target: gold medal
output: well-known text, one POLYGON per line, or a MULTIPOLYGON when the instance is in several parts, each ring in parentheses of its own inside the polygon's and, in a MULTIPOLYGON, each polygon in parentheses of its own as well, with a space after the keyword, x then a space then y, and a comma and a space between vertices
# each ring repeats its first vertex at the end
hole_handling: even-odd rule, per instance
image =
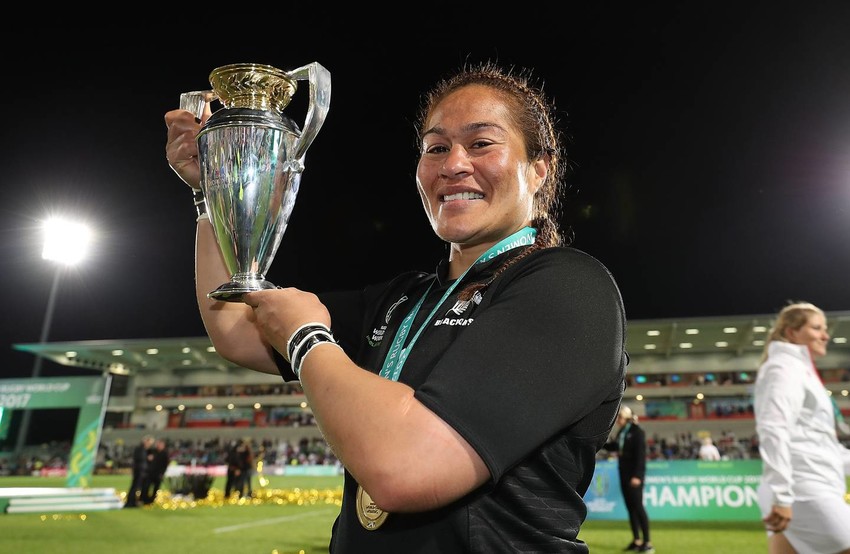
POLYGON ((376 530, 384 523, 389 513, 379 508, 378 508, 369 495, 359 484, 356 495, 356 507, 358 519, 363 527, 368 530, 376 530))

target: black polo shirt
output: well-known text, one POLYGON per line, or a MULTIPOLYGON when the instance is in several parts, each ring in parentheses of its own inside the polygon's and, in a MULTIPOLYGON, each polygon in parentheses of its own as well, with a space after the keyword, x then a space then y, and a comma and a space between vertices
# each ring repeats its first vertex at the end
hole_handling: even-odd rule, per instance
MULTIPOLYGON (((619 289, 607 269, 593 257, 573 248, 549 248, 531 253, 506 270, 470 302, 457 303, 457 296, 466 283, 487 281, 507 256, 515 256, 524 249, 517 248, 472 268, 431 318, 425 321, 451 283, 445 279, 447 263, 443 261, 435 274, 412 272, 357 292, 330 293, 319 295, 330 311, 334 335, 357 365, 378 374, 400 324, 433 281, 433 285, 407 337, 408 341, 424 326, 397 379, 415 389, 415 397, 460 433, 479 454, 491 472, 492 481, 452 505, 425 513, 390 514, 378 530, 365 530, 359 523, 355 510, 356 481, 346 472, 342 511, 334 525, 331 552, 444 553, 588 552, 587 545, 576 537, 587 512, 582 498, 594 473, 596 452, 604 445, 615 419, 624 390, 625 365, 625 314, 619 289)), ((279 357, 283 378, 294 379, 288 365, 279 357)))

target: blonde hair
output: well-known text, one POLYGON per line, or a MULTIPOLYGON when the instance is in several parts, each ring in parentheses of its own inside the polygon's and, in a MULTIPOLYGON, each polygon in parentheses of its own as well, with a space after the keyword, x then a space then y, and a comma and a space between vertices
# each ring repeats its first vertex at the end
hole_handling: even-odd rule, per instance
POLYGON ((638 417, 628 405, 622 405, 619 411, 619 415, 622 417, 635 423, 637 423, 638 417))
POLYGON ((786 336, 787 329, 798 330, 807 324, 812 315, 820 315, 825 318, 824 312, 819 308, 813 304, 806 302, 798 301, 789 303, 780 311, 774 324, 767 335, 763 352, 760 360, 760 364, 767 360, 769 346, 772 341, 777 341, 790 342, 786 336))

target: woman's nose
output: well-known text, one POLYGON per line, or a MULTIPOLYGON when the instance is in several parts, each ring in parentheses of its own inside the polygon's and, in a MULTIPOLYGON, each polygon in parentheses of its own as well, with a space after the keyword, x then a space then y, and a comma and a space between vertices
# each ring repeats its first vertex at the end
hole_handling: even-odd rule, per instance
POLYGON ((462 145, 454 145, 449 151, 440 169, 441 174, 450 177, 471 172, 472 168, 467 151, 462 145))

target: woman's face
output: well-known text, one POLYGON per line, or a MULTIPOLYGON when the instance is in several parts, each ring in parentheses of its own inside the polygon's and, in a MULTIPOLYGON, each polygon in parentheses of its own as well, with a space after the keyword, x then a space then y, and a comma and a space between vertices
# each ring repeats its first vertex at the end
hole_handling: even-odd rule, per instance
POLYGON ((533 214, 533 198, 545 178, 547 169, 544 161, 528 162, 522 136, 512 123, 507 106, 492 89, 479 85, 471 85, 453 92, 435 107, 425 123, 421 156, 417 168, 417 186, 427 215, 435 233, 444 241, 467 246, 495 243, 531 222, 533 214))
POLYGON ((788 329, 786 332, 786 337, 791 343, 808 346, 813 357, 822 357, 826 354, 829 338, 826 321, 822 314, 812 313, 805 324, 799 329, 788 329))

